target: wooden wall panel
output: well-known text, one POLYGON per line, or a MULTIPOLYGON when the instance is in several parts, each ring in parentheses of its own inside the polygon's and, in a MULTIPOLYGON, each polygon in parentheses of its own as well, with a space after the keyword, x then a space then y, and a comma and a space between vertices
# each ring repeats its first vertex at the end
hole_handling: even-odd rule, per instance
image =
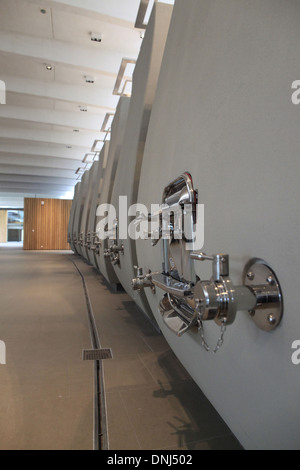
POLYGON ((23 248, 29 250, 36 249, 37 243, 36 239, 37 237, 37 204, 35 199, 30 199, 24 198, 24 235, 23 248))
POLYGON ((70 246, 67 242, 67 232, 70 213, 72 202, 71 200, 32 198, 24 198, 24 244, 23 246, 25 250, 69 250, 70 246))
POLYGON ((6 243, 7 241, 7 211, 5 210, 0 210, 0 243, 6 243))

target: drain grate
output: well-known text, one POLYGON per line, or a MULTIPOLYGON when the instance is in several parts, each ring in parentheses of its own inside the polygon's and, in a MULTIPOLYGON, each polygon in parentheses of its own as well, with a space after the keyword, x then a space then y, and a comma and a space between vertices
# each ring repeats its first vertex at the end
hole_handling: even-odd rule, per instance
POLYGON ((87 350, 83 350, 83 359, 84 361, 93 360, 99 360, 112 359, 112 353, 111 349, 107 348, 108 349, 97 349, 87 350))

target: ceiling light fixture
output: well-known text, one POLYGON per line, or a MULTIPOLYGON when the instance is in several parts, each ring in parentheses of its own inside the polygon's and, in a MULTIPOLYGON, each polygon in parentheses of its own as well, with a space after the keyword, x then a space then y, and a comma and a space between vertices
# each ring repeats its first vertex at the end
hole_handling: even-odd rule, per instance
POLYGON ((39 11, 43 14, 46 14, 47 13, 46 9, 42 9, 39 11))
POLYGON ((86 75, 85 78, 86 83, 94 83, 94 81, 95 81, 93 76, 90 76, 86 75))
POLYGON ((45 66, 48 71, 51 71, 53 67, 51 66, 53 65, 46 64, 45 66))
POLYGON ((101 42, 102 40, 102 34, 100 33, 95 32, 91 32, 90 35, 91 37, 91 41, 97 42, 101 42))

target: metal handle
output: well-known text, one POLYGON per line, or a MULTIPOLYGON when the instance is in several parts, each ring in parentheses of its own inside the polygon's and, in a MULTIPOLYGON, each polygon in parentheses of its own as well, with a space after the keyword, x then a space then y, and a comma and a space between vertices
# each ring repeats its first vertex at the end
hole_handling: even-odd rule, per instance
POLYGON ((137 277, 133 279, 132 279, 131 283, 132 285, 132 289, 141 292, 144 288, 149 287, 150 287, 153 293, 155 293, 155 286, 152 279, 153 274, 158 274, 156 273, 152 273, 150 269, 146 275, 143 274, 143 268, 137 267, 139 266, 134 266, 134 268, 137 272, 137 277))
POLYGON ((217 281, 221 279, 222 277, 226 277, 229 276, 229 255, 227 254, 221 254, 223 253, 212 255, 207 255, 204 253, 192 252, 190 255, 191 259, 202 261, 209 260, 209 261, 213 261, 213 279, 217 281))

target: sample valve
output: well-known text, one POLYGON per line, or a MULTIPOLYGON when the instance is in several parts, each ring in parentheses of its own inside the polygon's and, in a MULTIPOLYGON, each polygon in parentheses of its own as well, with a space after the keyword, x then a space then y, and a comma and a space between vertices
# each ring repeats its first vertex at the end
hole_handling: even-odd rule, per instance
POLYGON ((101 241, 98 236, 97 233, 98 232, 92 232, 91 235, 91 244, 89 248, 90 250, 95 252, 96 255, 99 255, 100 253, 101 241))
POLYGON ((119 255, 120 253, 124 253, 124 244, 118 245, 114 243, 113 243, 109 248, 104 250, 104 257, 109 258, 110 258, 113 264, 117 264, 118 263, 120 259, 119 255))
POLYGON ((142 268, 135 266, 134 267, 135 270, 136 268, 137 274, 136 278, 132 279, 132 289, 140 292, 143 289, 149 287, 151 288, 154 293, 155 291, 155 286, 152 281, 152 277, 153 273, 149 270, 147 274, 145 276, 143 272, 143 268, 142 268))

